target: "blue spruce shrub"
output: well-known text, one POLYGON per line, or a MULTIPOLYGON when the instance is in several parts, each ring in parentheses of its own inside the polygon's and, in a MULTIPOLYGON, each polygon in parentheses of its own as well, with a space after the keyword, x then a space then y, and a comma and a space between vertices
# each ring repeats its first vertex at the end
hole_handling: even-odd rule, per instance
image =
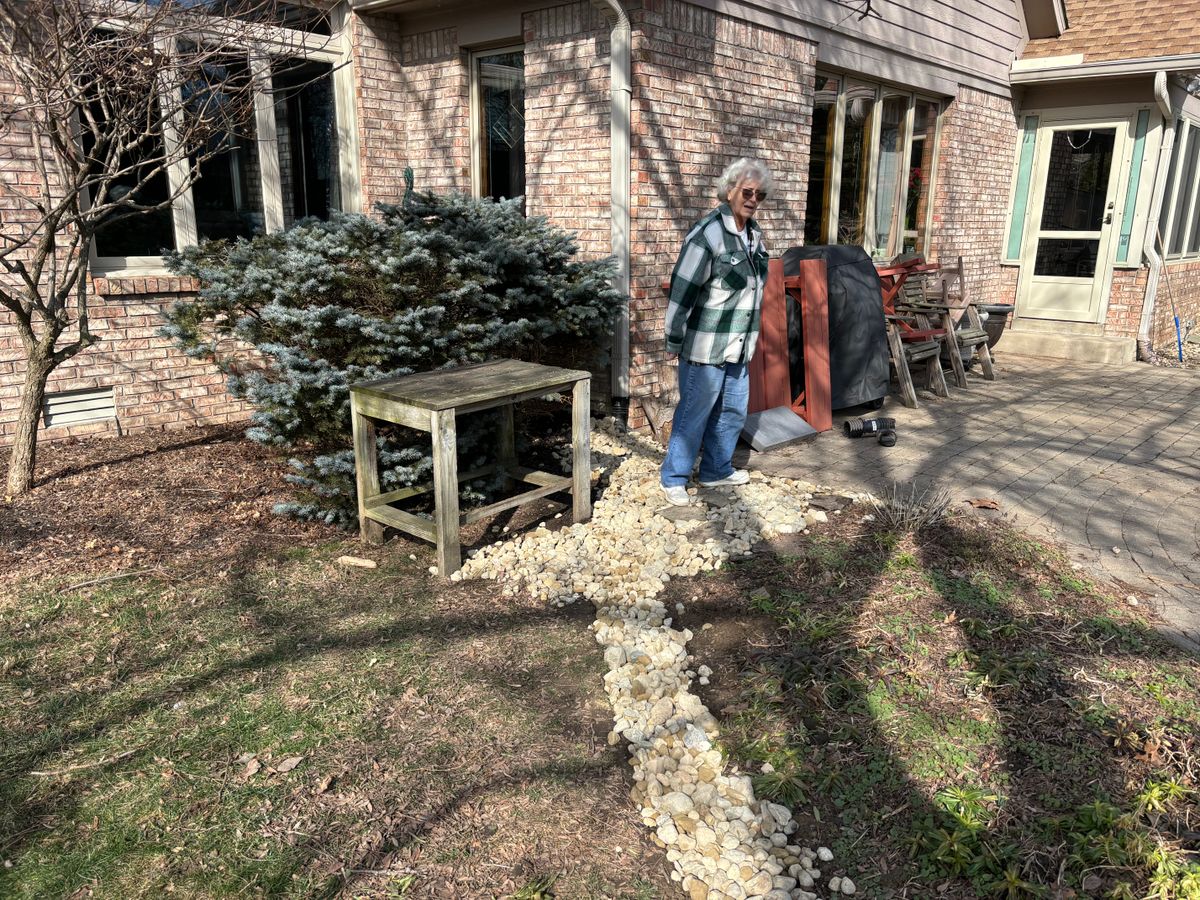
MULTIPOLYGON (((575 237, 540 218, 523 216, 520 199, 495 202, 458 195, 411 194, 403 206, 380 206, 380 218, 342 213, 328 221, 304 220, 287 231, 234 242, 207 242, 168 256, 170 271, 199 281, 199 295, 172 308, 165 331, 190 355, 215 361, 228 375, 230 392, 255 406, 248 437, 289 450, 298 497, 278 511, 344 525, 357 522, 348 386, 357 382, 506 357, 540 360, 570 358, 576 365, 602 364, 621 298, 611 286, 613 261, 579 261, 575 237)), ((385 492, 432 479, 427 436, 399 427, 380 433, 380 481, 385 492)), ((459 425, 460 470, 476 467, 495 446, 490 423, 481 415, 459 425)))

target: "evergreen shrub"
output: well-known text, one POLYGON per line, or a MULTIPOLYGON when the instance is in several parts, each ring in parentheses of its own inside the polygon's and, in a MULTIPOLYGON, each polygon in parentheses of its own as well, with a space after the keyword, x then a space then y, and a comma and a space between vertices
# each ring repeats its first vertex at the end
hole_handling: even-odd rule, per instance
MULTIPOLYGON (((348 388, 353 383, 505 357, 602 365, 621 297, 610 285, 613 261, 579 261, 574 236, 539 217, 524 217, 520 200, 481 200, 459 195, 411 194, 402 206, 379 206, 380 218, 342 213, 329 221, 305 220, 286 231, 235 242, 207 242, 168 256, 170 271, 199 281, 199 296, 173 307, 165 330, 189 355, 215 361, 228 374, 230 392, 255 406, 248 437, 292 450, 290 480, 300 488, 298 499, 276 511, 341 524, 357 522, 348 388)), ((380 431, 380 481, 385 492, 432 479, 428 435, 397 427, 380 431)), ((484 417, 468 417, 459 430, 460 470, 473 468, 494 451, 494 432, 484 417)))

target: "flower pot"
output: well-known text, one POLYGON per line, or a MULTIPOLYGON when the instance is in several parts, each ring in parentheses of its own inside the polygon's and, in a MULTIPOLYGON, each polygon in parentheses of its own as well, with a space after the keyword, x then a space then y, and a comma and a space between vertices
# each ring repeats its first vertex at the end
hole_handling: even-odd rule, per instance
POLYGON ((993 348, 999 340, 1007 323, 1009 315, 1013 312, 1014 308, 1013 304, 975 304, 980 312, 984 329, 988 335, 988 345, 989 349, 993 348))

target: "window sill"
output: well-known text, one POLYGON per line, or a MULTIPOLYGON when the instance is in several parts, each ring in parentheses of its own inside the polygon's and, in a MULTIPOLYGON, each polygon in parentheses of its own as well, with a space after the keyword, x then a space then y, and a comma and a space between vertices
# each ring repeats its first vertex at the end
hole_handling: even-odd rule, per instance
POLYGON ((164 271, 154 275, 141 270, 121 270, 92 274, 92 285, 95 293, 104 296, 193 293, 199 289, 199 285, 194 278, 175 277, 164 271))

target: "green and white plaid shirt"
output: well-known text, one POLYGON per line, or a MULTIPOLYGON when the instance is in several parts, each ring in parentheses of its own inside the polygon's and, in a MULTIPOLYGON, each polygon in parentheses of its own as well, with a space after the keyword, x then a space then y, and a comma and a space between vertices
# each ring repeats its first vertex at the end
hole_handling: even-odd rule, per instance
POLYGON ((754 352, 759 330, 761 300, 768 267, 768 255, 760 228, 752 219, 746 224, 750 250, 739 235, 729 204, 723 202, 688 231, 672 275, 666 321, 666 344, 668 351, 678 353, 689 362, 709 364, 749 361, 754 352))

